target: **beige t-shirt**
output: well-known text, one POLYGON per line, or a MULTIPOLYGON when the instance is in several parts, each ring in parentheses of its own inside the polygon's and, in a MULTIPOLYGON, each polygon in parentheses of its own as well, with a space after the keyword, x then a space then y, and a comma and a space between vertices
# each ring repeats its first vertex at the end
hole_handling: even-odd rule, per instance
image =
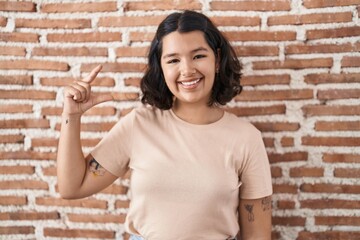
POLYGON ((191 124, 180 119, 170 110, 163 111, 158 109, 147 107, 141 107, 134 110, 119 121, 102 141, 95 148, 91 154, 103 167, 116 176, 122 176, 128 168, 132 169, 130 184, 131 194, 131 201, 125 224, 125 228, 129 233, 143 236, 147 240, 192 240, 196 239, 221 240, 236 236, 239 229, 237 214, 239 198, 250 199, 255 199, 271 195, 272 189, 270 169, 268 159, 260 132, 249 123, 240 119, 234 115, 226 112, 222 118, 214 123, 203 125, 191 124))

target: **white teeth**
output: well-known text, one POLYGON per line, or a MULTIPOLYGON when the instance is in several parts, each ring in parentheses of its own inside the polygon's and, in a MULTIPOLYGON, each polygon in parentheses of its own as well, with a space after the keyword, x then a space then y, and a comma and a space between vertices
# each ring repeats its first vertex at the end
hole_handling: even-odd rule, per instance
POLYGON ((201 80, 199 79, 189 82, 182 82, 180 83, 186 86, 189 86, 195 84, 201 80))

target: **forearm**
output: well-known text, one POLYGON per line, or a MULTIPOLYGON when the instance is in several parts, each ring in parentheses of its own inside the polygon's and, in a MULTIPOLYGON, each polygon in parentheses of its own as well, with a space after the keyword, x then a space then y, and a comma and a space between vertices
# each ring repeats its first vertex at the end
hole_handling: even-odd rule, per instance
POLYGON ((69 115, 63 114, 62 119, 60 137, 59 141, 57 159, 57 171, 58 183, 59 191, 62 197, 67 198, 76 198, 76 194, 79 193, 79 190, 83 181, 86 168, 86 164, 82 150, 80 136, 80 123, 81 114, 69 115))

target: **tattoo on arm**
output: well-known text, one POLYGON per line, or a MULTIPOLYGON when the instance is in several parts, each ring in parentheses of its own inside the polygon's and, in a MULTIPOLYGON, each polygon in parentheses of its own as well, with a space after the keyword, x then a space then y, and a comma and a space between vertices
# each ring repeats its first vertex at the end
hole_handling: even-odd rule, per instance
POLYGON ((103 176, 105 174, 105 170, 93 157, 89 162, 89 171, 93 173, 94 176, 103 176))
POLYGON ((67 118, 66 120, 66 124, 68 124, 69 120, 67 118))
POLYGON ((262 199, 261 204, 262 202, 262 207, 263 211, 270 210, 271 210, 272 200, 271 202, 271 197, 266 197, 262 199))
POLYGON ((254 220, 253 205, 251 204, 245 204, 244 206, 246 210, 248 213, 248 220, 249 222, 253 222, 254 220))

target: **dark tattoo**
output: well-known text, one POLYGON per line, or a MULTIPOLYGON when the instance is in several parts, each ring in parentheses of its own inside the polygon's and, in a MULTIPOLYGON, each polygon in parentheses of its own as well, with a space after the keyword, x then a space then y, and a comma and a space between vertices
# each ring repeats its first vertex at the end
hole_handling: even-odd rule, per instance
POLYGON ((245 204, 244 206, 248 213, 248 220, 249 222, 253 222, 254 220, 253 205, 249 204, 245 204))
POLYGON ((66 124, 68 124, 69 120, 67 118, 66 120, 66 124))
POLYGON ((262 199, 261 204, 262 202, 262 207, 263 211, 270 210, 271 210, 272 200, 271 202, 271 197, 266 197, 262 199))
POLYGON ((105 174, 105 170, 93 157, 89 162, 89 168, 90 172, 92 172, 94 176, 103 176, 105 174))

